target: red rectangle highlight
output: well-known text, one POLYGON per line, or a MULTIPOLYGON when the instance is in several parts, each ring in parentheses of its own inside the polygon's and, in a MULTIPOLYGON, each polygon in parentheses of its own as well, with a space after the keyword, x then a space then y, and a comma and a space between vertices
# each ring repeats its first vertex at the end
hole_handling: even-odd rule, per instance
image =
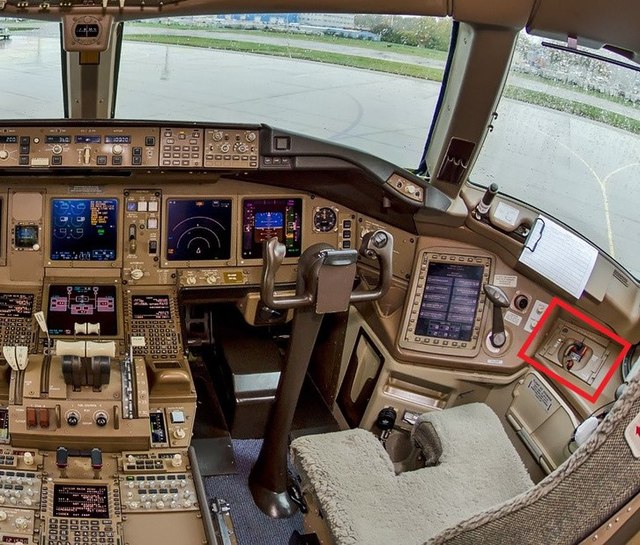
POLYGON ((631 343, 627 341, 602 325, 579 311, 567 303, 558 298, 554 297, 527 339, 519 350, 518 357, 538 370, 589 401, 595 403, 621 364, 626 354, 631 347, 631 343), (581 388, 526 354, 527 351, 542 328, 556 307, 561 308, 583 322, 591 328, 621 345, 621 351, 600 383, 593 394, 581 388))

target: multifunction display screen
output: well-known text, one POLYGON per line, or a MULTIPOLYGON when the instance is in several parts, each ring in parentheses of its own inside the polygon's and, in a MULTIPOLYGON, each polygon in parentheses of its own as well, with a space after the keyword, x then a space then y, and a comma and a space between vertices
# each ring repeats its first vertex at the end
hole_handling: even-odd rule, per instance
POLYGON ((0 293, 0 319, 7 318, 31 318, 33 309, 34 298, 33 294, 22 294, 0 293))
POLYGON ((117 199, 53 199, 51 218, 52 227, 51 246, 51 260, 64 261, 112 261, 116 260, 117 240, 117 199))
POLYGON ((429 262, 426 281, 423 297, 415 330, 416 335, 461 341, 469 341, 472 337, 483 276, 484 269, 483 265, 464 265, 447 263, 429 262))
POLYGON ((220 260, 230 259, 231 253, 231 239, 232 201, 228 199, 214 199, 196 200, 170 199, 167 204, 167 211, 168 217, 167 224, 166 257, 168 261, 187 261, 220 260))
POLYGON ((53 513, 54 517, 77 518, 82 519, 86 518, 101 519, 109 519, 108 490, 107 486, 101 485, 78 485, 54 484, 53 513))
POLYGON ((77 331, 85 334, 83 327, 87 323, 86 334, 96 334, 111 336, 117 335, 116 286, 108 285, 93 286, 79 285, 50 285, 49 292, 47 322, 51 335, 75 335, 77 331), (95 324, 100 324, 97 332, 95 324))
POLYGON ((136 320, 167 320, 171 318, 170 303, 169 296, 163 295, 134 295, 132 298, 132 318, 136 320))
POLYGON ((246 259, 262 258, 263 252, 263 241, 275 237, 286 246, 286 257, 295 257, 300 256, 302 247, 302 199, 298 198, 290 199, 253 199, 243 201, 243 208, 242 258, 246 259))

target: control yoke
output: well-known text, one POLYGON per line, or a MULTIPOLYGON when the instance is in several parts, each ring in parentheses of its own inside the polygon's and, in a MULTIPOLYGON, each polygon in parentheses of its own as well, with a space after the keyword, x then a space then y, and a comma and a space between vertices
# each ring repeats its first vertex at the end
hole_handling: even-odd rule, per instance
MULTIPOLYGON (((350 292, 352 284, 349 285, 349 297, 346 307, 335 310, 321 310, 333 306, 327 301, 322 301, 325 296, 336 300, 338 294, 332 296, 330 292, 319 292, 316 288, 323 288, 321 280, 321 270, 323 266, 339 267, 355 265, 357 254, 355 250, 337 250, 323 244, 318 244, 310 248, 301 259, 299 266, 303 271, 303 259, 308 263, 311 258, 304 259, 308 251, 315 249, 313 262, 306 269, 303 275, 299 274, 298 281, 303 281, 303 291, 293 296, 276 296, 275 289, 276 274, 285 257, 286 247, 274 237, 264 242, 264 263, 261 286, 261 298, 268 307, 275 309, 295 309, 315 305, 318 313, 336 312, 347 309, 349 303, 371 301, 382 297, 390 287, 392 274, 393 237, 382 229, 364 235, 359 251, 362 256, 371 259, 377 259, 379 263, 379 279, 375 289, 350 292)), ((355 276, 355 269, 353 277, 342 270, 341 276, 351 276, 351 281, 355 276)))
POLYGON ((285 257, 286 247, 273 237, 263 243, 264 263, 260 296, 266 305, 274 309, 295 309, 290 342, 287 352, 285 365, 280 377, 275 401, 271 410, 262 447, 249 479, 249 485, 256 505, 266 514, 274 518, 288 517, 295 513, 301 501, 294 490, 290 493, 287 465, 288 439, 300 393, 324 314, 347 311, 350 303, 370 301, 380 298, 389 290, 392 276, 393 236, 384 230, 378 230, 364 235, 359 252, 365 258, 378 260, 379 280, 372 290, 358 289, 353 291, 358 253, 354 250, 338 250, 325 243, 316 244, 308 248, 299 259, 295 296, 275 295, 276 274, 285 257))

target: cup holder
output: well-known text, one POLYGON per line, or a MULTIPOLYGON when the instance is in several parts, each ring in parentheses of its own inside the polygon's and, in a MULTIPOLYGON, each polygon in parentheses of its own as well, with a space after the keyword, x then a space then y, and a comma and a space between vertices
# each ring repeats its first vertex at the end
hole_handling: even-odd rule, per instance
POLYGON ((422 453, 413 444, 409 433, 404 431, 397 430, 393 430, 390 434, 385 443, 385 448, 394 466, 394 471, 398 474, 408 471, 410 471, 424 467, 424 461, 422 457, 422 453))
POLYGON ((413 445, 410 438, 410 435, 404 432, 396 431, 394 430, 389 436, 386 441, 385 447, 390 458, 393 463, 398 463, 407 459, 411 454, 413 449, 413 445))

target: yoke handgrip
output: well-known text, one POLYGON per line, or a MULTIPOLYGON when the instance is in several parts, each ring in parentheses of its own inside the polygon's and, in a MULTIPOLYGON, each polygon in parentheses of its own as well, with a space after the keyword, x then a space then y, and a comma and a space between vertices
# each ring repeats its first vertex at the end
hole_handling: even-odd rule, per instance
POLYGON ((275 284, 276 274, 279 268, 282 264, 286 254, 286 246, 278 241, 277 237, 273 237, 264 242, 263 246, 264 264, 262 273, 261 290, 261 299, 269 308, 276 309, 290 309, 303 307, 312 304, 312 295, 307 293, 303 295, 291 296, 283 296, 275 297, 275 284))
POLYGON ((377 230, 364 235, 359 251, 362 256, 371 259, 377 258, 379 265, 379 277, 377 285, 372 290, 360 291, 354 291, 350 298, 350 302, 355 303, 375 300, 385 295, 391 285, 392 276, 393 237, 389 232, 382 230, 377 230))

